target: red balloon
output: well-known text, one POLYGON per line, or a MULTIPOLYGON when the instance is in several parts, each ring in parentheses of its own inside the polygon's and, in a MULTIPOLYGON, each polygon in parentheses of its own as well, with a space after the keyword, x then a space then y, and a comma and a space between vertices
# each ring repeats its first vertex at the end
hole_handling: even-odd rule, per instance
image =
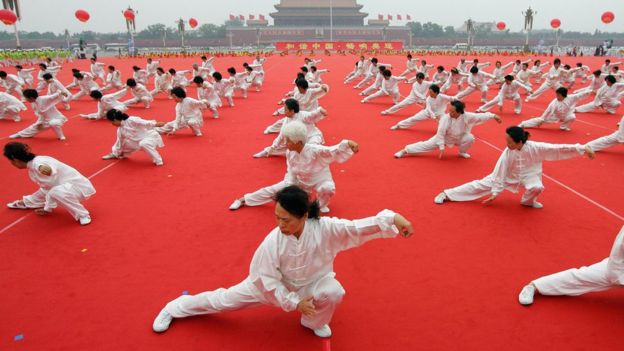
POLYGON ((501 30, 501 31, 505 29, 506 28, 506 24, 503 22, 501 21, 496 24, 497 29, 501 30))
POLYGON ((601 19, 603 23, 608 24, 612 22, 615 18, 615 17, 614 13, 610 11, 607 11, 602 14, 601 19))
POLYGON ((189 24, 191 28, 195 28, 198 24, 198 21, 194 18, 190 18, 189 20, 189 24))
POLYGON ((123 12, 124 17, 128 20, 134 20, 135 18, 135 12, 133 10, 129 9, 128 9, 123 12))
POLYGON ((90 16, 88 12, 84 10, 80 9, 75 12, 75 16, 79 21, 83 22, 87 22, 90 18, 90 16))
POLYGON ((552 28, 555 29, 559 28, 561 24, 561 22, 560 20, 555 18, 556 19, 551 20, 551 22, 550 23, 552 28))
POLYGON ((5 9, 1 10, 0 11, 0 21, 7 25, 11 25, 15 23, 17 21, 17 17, 15 13, 9 10, 5 9))

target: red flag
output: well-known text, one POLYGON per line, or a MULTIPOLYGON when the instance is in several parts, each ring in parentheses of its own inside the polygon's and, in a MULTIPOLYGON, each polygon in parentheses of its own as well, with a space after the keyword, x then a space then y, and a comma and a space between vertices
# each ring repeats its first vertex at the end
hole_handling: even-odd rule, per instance
POLYGON ((378 15, 378 20, 383 20, 383 15, 381 14, 378 15))
POLYGON ((393 19, 392 15, 388 15, 387 18, 388 20, 392 20, 393 19))
POLYGON ((244 21, 245 19, 244 15, 239 15, 239 20, 244 21))
POLYGON ((410 15, 406 15, 407 20, 411 20, 412 19, 410 15))
POLYGON ((251 20, 254 20, 255 18, 255 16, 251 14, 247 17, 251 20))
POLYGON ((265 16, 263 15, 259 15, 260 20, 265 20, 265 16))
POLYGON ((400 14, 397 14, 397 20, 402 20, 402 18, 400 14))
POLYGON ((236 17, 234 15, 230 14, 229 17, 230 20, 232 21, 236 19, 236 17))

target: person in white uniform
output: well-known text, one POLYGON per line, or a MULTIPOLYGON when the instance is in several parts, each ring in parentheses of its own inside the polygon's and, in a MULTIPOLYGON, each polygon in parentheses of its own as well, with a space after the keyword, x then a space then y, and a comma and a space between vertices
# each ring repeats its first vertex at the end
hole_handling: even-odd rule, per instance
POLYGON ((0 119, 10 118, 17 122, 21 121, 20 113, 27 110, 27 109, 23 102, 14 96, 4 92, 0 92, 0 119))
POLYGON ((530 86, 514 80, 513 75, 506 75, 500 90, 496 97, 491 100, 477 109, 476 112, 485 112, 495 105, 499 105, 499 112, 502 112, 504 100, 510 100, 514 102, 514 114, 520 114, 522 109, 522 100, 519 93, 520 88, 524 89, 528 94, 532 94, 530 86))
POLYGON ((71 106, 69 102, 71 99, 72 94, 63 84, 50 73, 45 73, 43 77, 44 86, 47 86, 48 89, 47 94, 49 95, 53 94, 57 92, 62 92, 64 96, 63 95, 62 101, 65 110, 69 110, 71 106))
POLYGON ((492 173, 480 180, 476 180, 457 187, 445 190, 436 196, 434 200, 435 204, 442 204, 446 201, 471 201, 485 196, 489 196, 482 204, 487 204, 493 201, 505 189, 517 194, 520 186, 526 188, 520 203, 525 206, 539 209, 544 206, 536 200, 544 190, 542 179, 542 161, 552 161, 568 159, 582 155, 586 153, 589 159, 593 159, 595 155, 591 148, 578 144, 554 144, 528 141, 530 134, 520 127, 513 126, 506 129, 506 142, 507 146, 500 156, 492 173))
POLYGON ((156 166, 163 166, 163 160, 156 148, 162 148, 164 144, 160 135, 155 128, 164 126, 164 122, 153 120, 147 120, 134 116, 130 116, 119 110, 113 109, 106 112, 106 117, 113 125, 117 127, 117 138, 115 143, 112 148, 112 152, 102 157, 104 160, 124 158, 139 150, 145 151, 150 157, 156 166))
POLYGON ((37 118, 36 122, 25 129, 14 134, 9 137, 13 139, 18 138, 30 138, 49 128, 53 130, 59 140, 66 140, 62 127, 67 121, 66 117, 57 110, 56 105, 62 102, 64 93, 60 91, 50 95, 39 96, 35 89, 27 89, 23 91, 26 102, 30 102, 34 113, 37 118))
POLYGON ((59 206, 66 209, 76 221, 83 225, 89 224, 91 220, 89 211, 80 203, 96 193, 95 189, 89 180, 75 169, 49 156, 38 156, 32 153, 28 145, 17 142, 9 142, 4 147, 4 154, 13 166, 19 169, 27 169, 30 177, 40 188, 34 194, 23 196, 22 200, 16 200, 6 205, 11 209, 34 209, 37 215, 46 215, 59 206))
POLYGON ((33 88, 33 83, 34 79, 32 75, 32 72, 36 69, 32 68, 25 69, 20 65, 16 65, 15 67, 17 72, 17 76, 23 80, 26 88, 33 88))
POLYGON ((560 77, 562 69, 560 59, 556 58, 553 62, 553 67, 546 73, 542 75, 545 80, 540 87, 525 99, 525 103, 536 99, 545 92, 550 89, 557 89, 560 85, 560 77))
POLYGON ((75 94, 71 97, 71 100, 77 100, 83 96, 88 95, 91 91, 100 89, 99 85, 95 82, 93 77, 90 73, 84 72, 77 72, 72 75, 78 80, 78 84, 80 89, 80 91, 75 94))
POLYGON ((425 100, 425 108, 412 116, 399 122, 390 128, 391 130, 404 129, 409 128, 419 122, 430 118, 436 120, 442 116, 445 113, 446 107, 453 99, 453 97, 440 93, 440 88, 435 83, 429 86, 427 98, 425 100))
POLYGON ((115 109, 123 111, 127 110, 127 105, 126 105, 118 100, 126 95, 127 91, 125 88, 114 93, 103 95, 100 90, 95 90, 90 93, 90 97, 97 101, 97 112, 88 114, 79 114, 80 117, 94 120, 106 118, 106 115, 109 110, 115 109))
POLYGON ((146 69, 145 67, 146 75, 147 73, 146 78, 152 77, 156 78, 156 71, 160 64, 160 61, 156 61, 151 58, 147 58, 146 69))
POLYGON ((145 85, 147 84, 148 77, 148 73, 146 70, 142 69, 138 66, 134 66, 132 67, 133 71, 133 77, 132 77, 136 82, 140 84, 145 85))
POLYGON ((617 83, 616 79, 613 75, 609 75, 604 78, 605 84, 597 91, 594 99, 586 104, 576 107, 575 111, 583 113, 592 112, 595 110, 600 108, 610 114, 615 114, 621 103, 620 99, 621 99, 620 95, 624 90, 624 83, 617 83))
POLYGON ((5 88, 7 94, 11 94, 16 93, 20 99, 23 99, 23 94, 22 90, 25 83, 21 78, 16 75, 12 74, 8 74, 4 71, 0 71, 0 81, 5 88))
POLYGON ((319 217, 319 206, 317 202, 311 202, 306 191, 296 186, 289 186, 276 193, 275 215, 278 227, 271 231, 257 249, 250 264, 249 275, 242 282, 227 289, 223 288, 194 295, 183 295, 168 303, 153 321, 154 332, 165 332, 173 319, 205 314, 213 314, 261 305, 272 305, 288 312, 297 310, 301 315, 300 323, 320 337, 330 337, 332 333, 329 324, 338 305, 346 292, 335 276, 333 265, 336 256, 339 252, 362 245, 371 240, 381 238, 392 238, 400 234, 405 238, 413 234, 412 224, 403 216, 390 210, 383 210, 375 216, 362 219, 352 220, 324 217, 319 217))
POLYGON ((171 93, 177 103, 175 108, 176 116, 174 120, 165 124, 164 126, 157 128, 157 132, 162 133, 174 134, 179 130, 187 127, 191 129, 195 136, 199 137, 203 135, 201 129, 203 125, 203 117, 202 110, 209 107, 203 102, 189 97, 187 97, 185 90, 181 87, 176 87, 171 90, 171 93))
POLYGON ((481 102, 486 103, 487 101, 487 94, 489 89, 488 84, 489 79, 493 79, 495 78, 492 74, 479 70, 479 67, 473 66, 470 70, 470 74, 468 78, 468 85, 466 88, 455 95, 455 99, 459 100, 463 99, 472 93, 476 91, 481 91, 481 102))
POLYGON ((144 85, 138 83, 133 79, 131 78, 126 81, 127 88, 131 93, 133 97, 130 99, 123 102, 126 106, 130 106, 135 104, 142 103, 147 110, 151 107, 151 103, 154 99, 150 92, 144 85))
POLYGON ((545 296, 577 296, 592 292, 602 291, 618 287, 624 286, 624 225, 620 230, 613 243, 609 257, 591 265, 578 268, 574 268, 563 271, 538 278, 534 280, 523 288, 518 297, 520 305, 531 305, 534 301, 534 296, 536 292, 545 296))
POLYGON ((294 120, 284 127, 282 133, 286 141, 287 150, 286 155, 287 171, 284 179, 276 184, 262 188, 252 193, 246 194, 242 197, 235 200, 230 206, 230 210, 236 210, 243 206, 257 206, 268 203, 278 191, 289 185, 297 185, 309 191, 315 191, 323 213, 329 212, 329 203, 336 190, 330 169, 330 164, 334 162, 343 163, 352 157, 359 149, 358 144, 351 140, 344 140, 333 146, 306 143, 308 136, 308 128, 302 123, 294 120))
POLYGON ((114 66, 110 65, 109 64, 108 68, 108 72, 106 76, 105 85, 100 91, 106 91, 114 88, 116 89, 120 89, 124 88, 124 85, 121 79, 121 72, 117 70, 114 66))
POLYGON ((172 88, 171 83, 171 76, 167 71, 166 73, 162 67, 158 67, 156 71, 156 75, 154 79, 154 89, 150 93, 154 98, 158 93, 163 93, 167 95, 171 100, 172 98, 170 92, 172 88))
POLYGON ((391 70, 387 69, 383 71, 383 79, 381 88, 377 92, 370 95, 361 100, 361 103, 366 103, 372 100, 382 96, 390 96, 392 99, 394 104, 398 104, 400 97, 400 93, 398 83, 406 79, 405 77, 393 76, 391 70))
POLYGON ((213 85, 209 82, 205 80, 200 76, 193 77, 193 82, 197 88, 197 99, 205 103, 212 112, 214 119, 219 118, 219 113, 218 108, 222 106, 222 102, 213 85))
POLYGON ((540 117, 535 117, 531 119, 523 121, 519 124, 520 127, 529 128, 539 127, 545 123, 560 123, 560 129, 564 131, 571 131, 571 124, 576 120, 575 109, 576 105, 583 99, 591 93, 587 92, 568 95, 568 89, 561 87, 556 90, 556 97, 547 107, 540 117))
POLYGON ((465 104, 457 99, 449 103, 449 112, 441 117, 438 126, 436 134, 428 140, 407 145, 393 156, 400 159, 406 155, 410 155, 438 150, 440 160, 443 156, 447 146, 450 147, 457 145, 459 150, 458 155, 463 158, 471 158, 467 151, 473 144, 475 139, 471 132, 474 127, 493 119, 500 124, 502 121, 500 117, 491 113, 470 113, 465 111, 465 104))
POLYGON ((587 86, 574 91, 575 95, 577 93, 589 92, 595 94, 599 91, 598 90, 605 84, 604 76, 603 78, 602 73, 600 70, 595 70, 590 77, 590 84, 587 86))
POLYGON ((381 112, 382 115, 386 115, 395 113, 400 110, 410 105, 417 103, 423 104, 425 101, 428 89, 433 83, 433 82, 425 80, 425 74, 421 72, 418 72, 412 85, 410 93, 406 98, 395 104, 389 108, 381 112))
POLYGON ((105 63, 99 62, 97 62, 97 58, 93 57, 89 59, 91 60, 90 70, 93 77, 94 81, 96 81, 100 79, 102 83, 105 83, 105 74, 104 69, 105 63))

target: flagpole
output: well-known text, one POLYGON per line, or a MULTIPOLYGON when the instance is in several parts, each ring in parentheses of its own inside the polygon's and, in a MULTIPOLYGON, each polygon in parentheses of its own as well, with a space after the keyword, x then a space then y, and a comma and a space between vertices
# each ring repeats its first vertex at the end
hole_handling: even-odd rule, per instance
POLYGON ((329 0, 330 2, 330 42, 333 42, 333 0, 329 0))

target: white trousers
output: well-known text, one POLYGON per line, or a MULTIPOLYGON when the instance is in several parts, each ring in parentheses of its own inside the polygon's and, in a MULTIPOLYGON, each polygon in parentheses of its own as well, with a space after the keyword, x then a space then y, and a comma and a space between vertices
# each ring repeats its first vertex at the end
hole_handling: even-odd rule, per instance
MULTIPOLYGON (((192 130, 195 135, 198 136, 202 135, 201 129, 202 125, 201 121, 190 120, 190 121, 185 122, 180 125, 178 130, 188 127, 192 130)), ((170 133, 174 131, 176 125, 175 120, 167 123, 162 127, 155 128, 158 133, 170 133)))
POLYGON ((551 123, 560 122, 560 129, 569 129, 572 123, 575 121, 576 117, 574 113, 572 113, 567 116, 562 121, 561 119, 547 120, 541 117, 537 117, 527 120, 523 121, 518 125, 524 128, 529 128, 538 127, 545 123, 551 123))
MULTIPOLYGON (((165 310, 175 318, 182 318, 196 315, 211 314, 257 306, 263 304, 270 304, 257 290, 248 277, 242 282, 227 289, 223 288, 194 295, 183 295, 166 304, 165 310)), ((346 291, 332 275, 327 275, 315 282, 296 291, 301 298, 312 296, 316 312, 313 316, 301 316, 301 324, 311 329, 316 329, 330 322, 337 306, 341 301, 346 291)))
POLYGON ((522 109, 521 98, 519 94, 515 94, 515 95, 510 97, 498 95, 493 99, 488 102, 478 109, 482 111, 487 111, 495 105, 502 107, 504 100, 512 100, 514 103, 514 110, 515 114, 520 114, 522 109))
POLYGON ((318 183, 311 187, 307 187, 300 184, 291 184, 290 182, 283 180, 278 183, 260 189, 252 193, 245 194, 244 197, 245 205, 252 206, 259 206, 273 201, 276 193, 288 186, 293 185, 298 185, 308 192, 315 191, 317 195, 317 199, 321 208, 326 207, 329 205, 331 198, 335 193, 336 189, 334 181, 330 179, 318 183))
POLYGON ((364 90, 363 90, 361 94, 366 95, 368 95, 372 93, 376 90, 381 88, 381 85, 372 84, 367 88, 364 90))
POLYGON ((149 108, 153 99, 154 98, 150 95, 151 96, 135 97, 130 99, 125 101, 126 102, 122 102, 124 105, 129 106, 140 103, 141 102, 143 103, 145 108, 149 108))
POLYGON ((65 137, 63 132, 62 127, 65 122, 61 120, 52 120, 43 124, 35 123, 33 124, 23 130, 16 133, 13 135, 18 135, 19 137, 26 138, 34 137, 36 135, 47 129, 52 129, 59 139, 63 138, 65 137))
POLYGON ((155 86, 155 88, 149 92, 152 97, 154 97, 159 93, 164 93, 170 97, 168 98, 172 98, 170 94, 172 87, 169 85, 165 87, 161 87, 155 86))
POLYGON ((40 189, 33 194, 29 195, 23 197, 24 204, 29 208, 44 208, 46 211, 50 211, 59 205, 67 210, 72 216, 76 220, 82 217, 89 216, 89 212, 80 202, 86 199, 82 194, 69 183, 65 183, 54 187, 48 190, 44 189, 40 189))
POLYGON ((576 107, 574 111, 583 113, 587 112, 591 112, 598 108, 602 107, 607 113, 611 114, 615 114, 617 109, 621 104, 620 100, 614 99, 607 99, 600 101, 592 101, 586 104, 576 107))
POLYGON ((9 106, 5 108, 0 110, 0 119, 4 119, 6 117, 12 118, 13 120, 18 121, 21 119, 19 114, 23 111, 22 110, 21 108, 17 106, 9 106))
POLYGON ((527 100, 532 100, 536 99, 541 95, 548 90, 552 88, 556 88, 556 85, 552 83, 548 80, 545 80, 543 84, 535 91, 533 93, 527 97, 527 100))
POLYGON ((279 133, 284 122, 286 117, 282 117, 272 124, 265 129, 265 133, 279 133))
POLYGON ((156 148, 163 144, 162 139, 157 133, 156 135, 147 137, 143 139, 137 143, 132 141, 126 141, 119 147, 115 143, 112 148, 112 152, 116 157, 122 156, 126 156, 131 154, 141 149, 145 151, 152 159, 154 163, 162 163, 162 157, 158 152, 156 148))
MULTIPOLYGON (((444 192, 451 201, 471 201, 492 194, 492 187, 493 183, 490 174, 488 176, 480 180, 476 180, 459 186, 454 188, 444 190, 444 192)), ((521 203, 527 205, 531 205, 536 201, 538 196, 543 192, 544 188, 541 180, 541 176, 535 176, 529 177, 520 182, 525 187, 525 191, 521 199, 521 203)))
POLYGON ((488 88, 487 84, 483 84, 483 85, 475 87, 469 86, 465 89, 459 92, 455 97, 455 99, 460 100, 474 92, 478 90, 481 91, 481 99, 482 101, 486 101, 487 97, 488 88))
POLYGON ((615 286, 619 286, 619 284, 611 279, 608 273, 608 264, 609 258, 606 258, 600 262, 579 268, 570 269, 542 277, 532 281, 541 295, 559 295, 578 296, 590 292, 606 290, 615 286))
POLYGON ((387 92, 381 89, 379 90, 373 94, 368 96, 363 99, 366 103, 367 102, 382 96, 391 96, 394 104, 396 104, 398 101, 400 97, 400 93, 398 89, 393 91, 387 92))
POLYGON ((375 76, 371 74, 366 74, 366 76, 354 87, 356 88, 360 88, 362 87, 367 83, 372 80, 375 76))
MULTIPOLYGON (((404 149, 408 154, 412 154, 428 152, 436 150, 440 150, 436 142, 436 138, 433 137, 428 140, 406 145, 404 149)), ((465 133, 462 137, 458 144, 458 149, 459 153, 466 153, 468 149, 472 146, 475 140, 473 135, 469 133, 465 133)))
POLYGON ((397 126, 402 129, 404 129, 409 128, 417 123, 425 120, 430 118, 435 120, 436 116, 432 114, 427 110, 425 108, 414 115, 397 123, 397 126))
POLYGON ((600 151, 618 144, 623 142, 618 141, 618 132, 617 132, 612 133, 612 134, 598 138, 587 143, 587 145, 591 147, 593 151, 600 151))
POLYGON ((405 98, 397 104, 397 103, 385 111, 387 113, 394 113, 410 105, 417 103, 423 103, 426 101, 424 100, 411 94, 405 98))

